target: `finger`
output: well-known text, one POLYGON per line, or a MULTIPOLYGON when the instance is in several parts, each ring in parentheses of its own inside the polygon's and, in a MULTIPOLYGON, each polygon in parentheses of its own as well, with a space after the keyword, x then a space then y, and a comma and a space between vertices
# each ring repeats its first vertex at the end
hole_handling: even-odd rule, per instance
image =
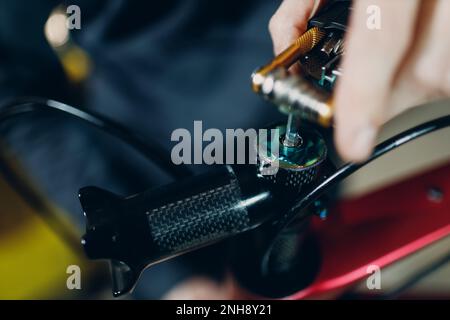
POLYGON ((307 23, 310 17, 313 16, 318 9, 326 0, 284 0, 277 11, 272 17, 269 23, 269 29, 273 42, 275 54, 279 54, 291 44, 297 38, 306 31, 307 23))
MULTIPOLYGON (((389 100, 386 104, 388 109, 386 115, 388 120, 410 108, 422 105, 440 98, 436 88, 432 88, 429 82, 426 81, 424 75, 419 69, 419 62, 423 59, 424 53, 430 44, 430 37, 433 28, 437 32, 442 35, 443 29, 440 30, 435 26, 444 24, 440 23, 436 24, 436 12, 441 9, 437 7, 438 1, 432 0, 422 1, 420 8, 420 15, 416 27, 415 35, 407 57, 403 61, 401 68, 397 75, 392 88, 389 100)), ((436 74, 441 76, 446 67, 440 69, 436 74)), ((447 40, 447 37, 443 37, 442 41, 450 44, 450 40, 447 40)), ((431 65, 427 63, 427 69, 431 69, 431 65)), ((450 1, 445 0, 442 2, 448 2, 450 5, 450 1)), ((432 68, 436 71, 436 67, 432 68)), ((425 61, 432 61, 428 59, 425 61)))
POLYGON ((163 298, 167 300, 225 300, 230 299, 232 295, 229 289, 226 285, 218 283, 212 280, 202 277, 195 277, 197 278, 192 278, 181 283, 174 288, 166 294, 163 298))
POLYGON ((339 153, 345 160, 356 161, 362 161, 368 157, 374 144, 377 132, 384 119, 383 110, 391 85, 403 58, 411 43, 419 5, 419 0, 398 1, 386 0, 357 0, 355 4, 346 38, 346 51, 343 61, 343 67, 344 73, 337 86, 335 99, 336 117, 336 143, 339 153), (381 29, 375 29, 369 28, 367 22, 369 17, 367 9, 375 7, 380 9, 381 17, 381 29))
POLYGON ((414 69, 415 73, 415 78, 421 86, 428 89, 432 93, 448 96, 450 95, 450 38, 447 33, 450 29, 450 1, 446 0, 439 0, 437 1, 426 1, 426 4, 432 12, 432 19, 428 28, 423 31, 424 36, 419 51, 417 64, 414 69))

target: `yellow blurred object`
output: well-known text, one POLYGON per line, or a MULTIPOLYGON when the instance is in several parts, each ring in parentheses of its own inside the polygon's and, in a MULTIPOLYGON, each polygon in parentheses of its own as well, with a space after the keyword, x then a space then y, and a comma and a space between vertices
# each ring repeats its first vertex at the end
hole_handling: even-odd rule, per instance
MULTIPOLYGON (((32 299, 65 298, 82 295, 86 296, 89 292, 88 283, 94 269, 92 264, 85 259, 79 244, 79 237, 73 224, 65 217, 63 213, 49 203, 45 202, 45 220, 41 213, 27 204, 0 176, 0 299, 32 299), (81 270, 81 290, 68 290, 66 283, 69 276, 66 272, 69 265, 78 265, 81 270), (51 219, 53 227, 59 225, 58 233, 48 224, 51 219)), ((6 159, 3 152, 1 161, 6 161, 8 166, 23 179, 22 171, 18 171, 16 162, 11 159, 6 159)))
POLYGON ((91 69, 91 61, 88 55, 85 51, 78 47, 70 44, 70 47, 66 49, 58 55, 64 70, 69 80, 74 83, 80 83, 86 80, 90 73, 91 69))
POLYGON ((69 247, 36 216, 28 210, 26 222, 7 235, 0 238, 0 299, 35 299, 65 296, 72 293, 66 287, 67 274, 66 270, 68 265, 79 265, 82 271, 86 270, 79 256, 69 247))
POLYGON ((88 77, 91 71, 92 63, 88 53, 74 43, 71 38, 69 30, 67 26, 67 20, 65 7, 57 6, 49 16, 44 28, 44 34, 49 44, 53 49, 59 60, 69 81, 75 84, 79 84, 85 81, 88 77))

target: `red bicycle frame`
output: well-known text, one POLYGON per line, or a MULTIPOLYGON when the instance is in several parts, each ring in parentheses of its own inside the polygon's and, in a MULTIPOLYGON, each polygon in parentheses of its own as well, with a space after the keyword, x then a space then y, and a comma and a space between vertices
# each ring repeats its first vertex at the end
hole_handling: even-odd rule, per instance
MULTIPOLYGON (((319 242, 320 252, 322 264, 317 276, 311 285, 285 298, 288 299, 317 299, 337 297, 344 292, 349 291, 355 284, 369 276, 368 267, 374 265, 380 268, 386 267, 450 235, 450 163, 355 199, 343 200, 336 204, 331 210, 327 220, 314 219, 311 228, 319 242)), ((247 293, 242 295, 241 291, 240 297, 252 297, 247 293)))

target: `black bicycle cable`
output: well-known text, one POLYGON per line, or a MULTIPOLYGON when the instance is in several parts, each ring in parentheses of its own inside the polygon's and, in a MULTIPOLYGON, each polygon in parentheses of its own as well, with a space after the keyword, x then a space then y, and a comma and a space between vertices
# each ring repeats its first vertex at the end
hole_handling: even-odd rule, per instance
POLYGON ((29 97, 11 101, 0 108, 0 123, 6 120, 16 116, 33 112, 50 111, 62 112, 64 114, 87 123, 119 139, 134 149, 148 160, 156 165, 170 176, 176 179, 181 179, 193 176, 191 171, 185 164, 176 165, 172 162, 170 157, 167 153, 167 150, 151 139, 145 138, 145 140, 124 126, 98 113, 75 107, 55 100, 33 97, 29 97))
MULTIPOLYGON (((50 111, 58 112, 84 122, 119 139, 132 148, 171 177, 175 179, 181 179, 192 176, 192 174, 188 167, 184 165, 177 166, 173 164, 165 149, 149 139, 143 139, 132 132, 122 125, 99 114, 94 112, 85 110, 54 100, 35 97, 29 97, 13 100, 0 106, 0 125, 5 121, 18 116, 34 112, 50 111)), ((8 184, 40 215, 50 228, 75 249, 79 247, 79 241, 74 239, 67 228, 67 222, 58 215, 36 192, 26 181, 24 177, 16 173, 9 163, 7 158, 0 154, 0 172, 8 184)))

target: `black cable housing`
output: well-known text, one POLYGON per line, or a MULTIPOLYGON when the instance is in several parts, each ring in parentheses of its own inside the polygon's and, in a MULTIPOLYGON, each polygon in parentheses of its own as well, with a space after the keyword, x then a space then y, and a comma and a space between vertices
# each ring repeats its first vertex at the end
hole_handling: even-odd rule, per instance
POLYGON ((81 109, 64 103, 49 99, 30 97, 11 101, 0 108, 0 123, 6 120, 23 114, 46 111, 55 112, 59 112, 76 119, 87 123, 121 140, 125 143, 133 148, 151 162, 155 164, 170 176, 176 179, 183 179, 192 176, 192 173, 186 165, 175 165, 171 160, 170 155, 167 154, 167 150, 151 139, 145 138, 145 140, 122 125, 98 113, 81 109))

